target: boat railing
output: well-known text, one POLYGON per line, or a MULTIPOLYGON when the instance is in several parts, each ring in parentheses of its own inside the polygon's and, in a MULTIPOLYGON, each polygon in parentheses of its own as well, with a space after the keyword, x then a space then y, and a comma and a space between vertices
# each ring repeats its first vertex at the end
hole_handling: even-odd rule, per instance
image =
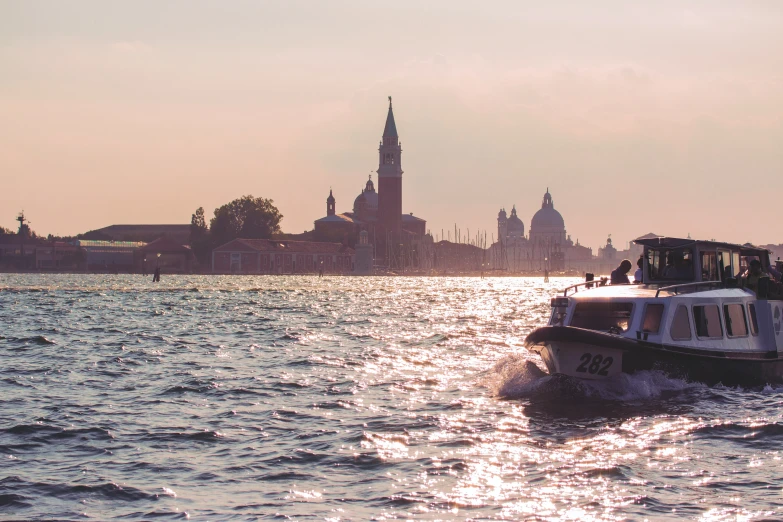
POLYGON ((608 283, 608 279, 605 277, 599 278, 601 279, 596 280, 581 282, 570 286, 563 290, 563 297, 567 297, 569 290, 573 290, 572 294, 578 292, 579 287, 585 286, 588 288, 604 286, 608 283))
POLYGON ((658 298, 660 293, 663 291, 671 292, 675 294, 679 294, 681 289, 692 288, 692 291, 699 291, 703 287, 722 287, 723 283, 720 281, 702 281, 700 282, 693 282, 666 286, 658 288, 655 298, 658 298))

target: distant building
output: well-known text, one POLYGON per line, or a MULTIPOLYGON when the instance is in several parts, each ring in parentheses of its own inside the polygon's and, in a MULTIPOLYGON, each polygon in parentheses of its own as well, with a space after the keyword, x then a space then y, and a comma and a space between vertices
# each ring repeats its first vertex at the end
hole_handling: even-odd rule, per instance
POLYGON ((396 126, 390 96, 388 110, 382 138, 379 147, 378 187, 377 192, 371 176, 360 193, 354 200, 352 212, 335 213, 335 198, 331 190, 327 199, 327 215, 314 222, 316 239, 324 241, 340 241, 352 245, 358 241, 359 231, 368 231, 368 243, 373 245, 375 259, 381 264, 398 268, 404 264, 405 252, 413 251, 413 243, 422 239, 427 233, 425 220, 411 214, 402 214, 402 177, 401 156, 402 150, 396 126))
POLYGON ((617 257, 617 249, 613 246, 611 236, 609 236, 606 241, 606 243, 603 247, 599 248, 598 255, 599 258, 606 261, 614 261, 617 257))
POLYGON ((354 219, 352 215, 348 214, 335 214, 335 200, 331 189, 327 201, 327 215, 315 221, 314 224, 315 237, 321 241, 334 242, 348 242, 350 237, 356 232, 358 221, 354 219))
POLYGON ((182 245, 186 244, 190 244, 191 224, 132 224, 130 225, 111 225, 103 228, 90 231, 80 236, 88 240, 104 240, 125 241, 142 242, 149 243, 161 237, 165 236, 182 245))
POLYGON ((66 270, 70 271, 83 270, 85 266, 85 252, 76 245, 62 241, 54 241, 36 237, 22 237, 18 234, 5 234, 0 236, 0 270, 66 270))
POLYGON ((212 272, 226 274, 289 274, 318 273, 321 269, 325 273, 345 274, 352 272, 354 249, 340 243, 279 240, 275 239, 236 239, 214 249, 212 253, 212 272))
POLYGON ((84 270, 86 267, 86 254, 83 249, 71 243, 60 241, 46 241, 39 244, 35 250, 35 267, 39 270, 54 270, 73 271, 84 270))
POLYGON ((358 195, 354 201, 353 212, 354 217, 360 221, 366 223, 377 223, 378 217, 379 196, 375 189, 371 175, 370 175, 362 192, 358 195))
POLYGON ((9 259, 22 256, 22 249, 24 249, 24 256, 34 256, 36 247, 44 244, 44 240, 36 238, 22 238, 17 234, 5 234, 0 236, 0 260, 5 259, 9 259))
POLYGON ((145 243, 140 241, 130 241, 78 240, 74 243, 85 251, 85 257, 86 269, 89 271, 129 272, 133 270, 134 262, 134 253, 136 249, 143 247, 145 243))
POLYGON ((191 273, 194 261, 194 255, 190 247, 182 244, 167 236, 165 236, 138 248, 134 252, 133 264, 136 272, 145 273, 151 273, 159 267, 164 274, 179 273, 191 273))
POLYGON ((533 247, 543 255, 555 251, 561 251, 565 249, 567 245, 567 239, 565 225, 562 215, 554 208, 552 197, 548 189, 543 197, 541 209, 536 212, 531 220, 529 239, 533 247))
POLYGON ((356 275, 371 275, 373 272, 373 266, 372 245, 368 244, 368 232, 364 230, 359 233, 359 241, 355 246, 355 253, 353 273, 356 275))
POLYGON ((567 234, 563 217, 554 207, 552 196, 548 189, 542 199, 542 206, 532 217, 528 236, 526 238, 524 224, 517 214, 516 206, 512 207, 511 216, 507 215, 505 209, 501 209, 498 214, 498 241, 489 248, 490 266, 496 270, 505 270, 513 272, 541 270, 549 270, 556 271, 569 269, 589 263, 592 258, 592 249, 580 245, 577 239, 576 245, 567 234))

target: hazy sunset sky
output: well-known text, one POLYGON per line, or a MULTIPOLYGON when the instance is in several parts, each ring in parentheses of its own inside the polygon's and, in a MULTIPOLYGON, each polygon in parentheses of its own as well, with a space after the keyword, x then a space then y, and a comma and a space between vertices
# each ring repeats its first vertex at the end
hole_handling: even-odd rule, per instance
POLYGON ((15 216, 23 208, 38 233, 72 234, 121 223, 186 223, 199 205, 208 211, 243 194, 272 198, 282 213, 284 232, 303 232, 326 213, 325 199, 332 187, 339 212, 350 210, 369 173, 378 169, 378 148, 390 94, 403 147, 403 210, 425 218, 434 234, 455 226, 496 233, 497 210, 515 204, 527 230, 547 186, 572 238, 597 249, 611 232, 617 246, 646 232, 745 242, 782 242, 781 199, 783 168, 783 1, 657 1, 392 1, 58 1, 0 1, 0 225, 16 229, 15 216))

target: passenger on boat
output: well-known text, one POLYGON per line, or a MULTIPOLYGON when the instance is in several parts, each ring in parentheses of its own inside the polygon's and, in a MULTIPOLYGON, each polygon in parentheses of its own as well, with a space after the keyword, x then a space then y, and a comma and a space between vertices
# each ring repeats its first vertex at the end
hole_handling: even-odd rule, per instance
POLYGON ((754 259, 750 263, 748 269, 743 273, 742 278, 743 286, 752 290, 755 292, 758 288, 758 281, 763 275, 760 260, 754 259))
POLYGON ((631 284, 627 274, 630 270, 632 266, 631 262, 625 258, 615 270, 611 272, 611 284, 631 284))
POLYGON ((643 277, 643 256, 640 256, 637 262, 637 270, 635 271, 634 278, 634 283, 642 283, 643 277))
POLYGON ((769 269, 768 270, 770 274, 770 276, 774 278, 774 280, 778 281, 779 282, 783 282, 783 274, 774 267, 770 265, 769 269))
POLYGON ((669 258, 669 263, 664 271, 664 276, 668 279, 674 279, 681 280, 690 279, 693 277, 692 270, 689 260, 686 260, 681 252, 671 252, 669 258))
POLYGON ((777 300, 783 298, 783 285, 771 278, 769 274, 765 273, 762 268, 761 263, 757 258, 750 261, 748 270, 742 275, 742 286, 758 293, 759 288, 759 284, 762 279, 767 279, 768 298, 777 300))

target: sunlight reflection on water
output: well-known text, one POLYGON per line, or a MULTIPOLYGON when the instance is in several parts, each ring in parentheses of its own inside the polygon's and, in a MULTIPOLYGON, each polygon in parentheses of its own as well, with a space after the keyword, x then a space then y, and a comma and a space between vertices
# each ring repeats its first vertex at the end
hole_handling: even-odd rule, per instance
POLYGON ((746 390, 690 383, 647 372, 602 383, 583 383, 544 374, 542 364, 522 346, 527 333, 546 322, 551 294, 576 280, 519 278, 361 278, 164 276, 159 285, 133 276, 52 276, 0 275, 0 341, 6 352, 0 382, 3 392, 1 446, 3 450, 0 515, 9 518, 74 518, 79 517, 180 518, 185 511, 197 518, 242 520, 267 515, 362 520, 376 518, 458 518, 571 520, 676 519, 729 520, 781 517, 781 390, 776 387, 746 390))

